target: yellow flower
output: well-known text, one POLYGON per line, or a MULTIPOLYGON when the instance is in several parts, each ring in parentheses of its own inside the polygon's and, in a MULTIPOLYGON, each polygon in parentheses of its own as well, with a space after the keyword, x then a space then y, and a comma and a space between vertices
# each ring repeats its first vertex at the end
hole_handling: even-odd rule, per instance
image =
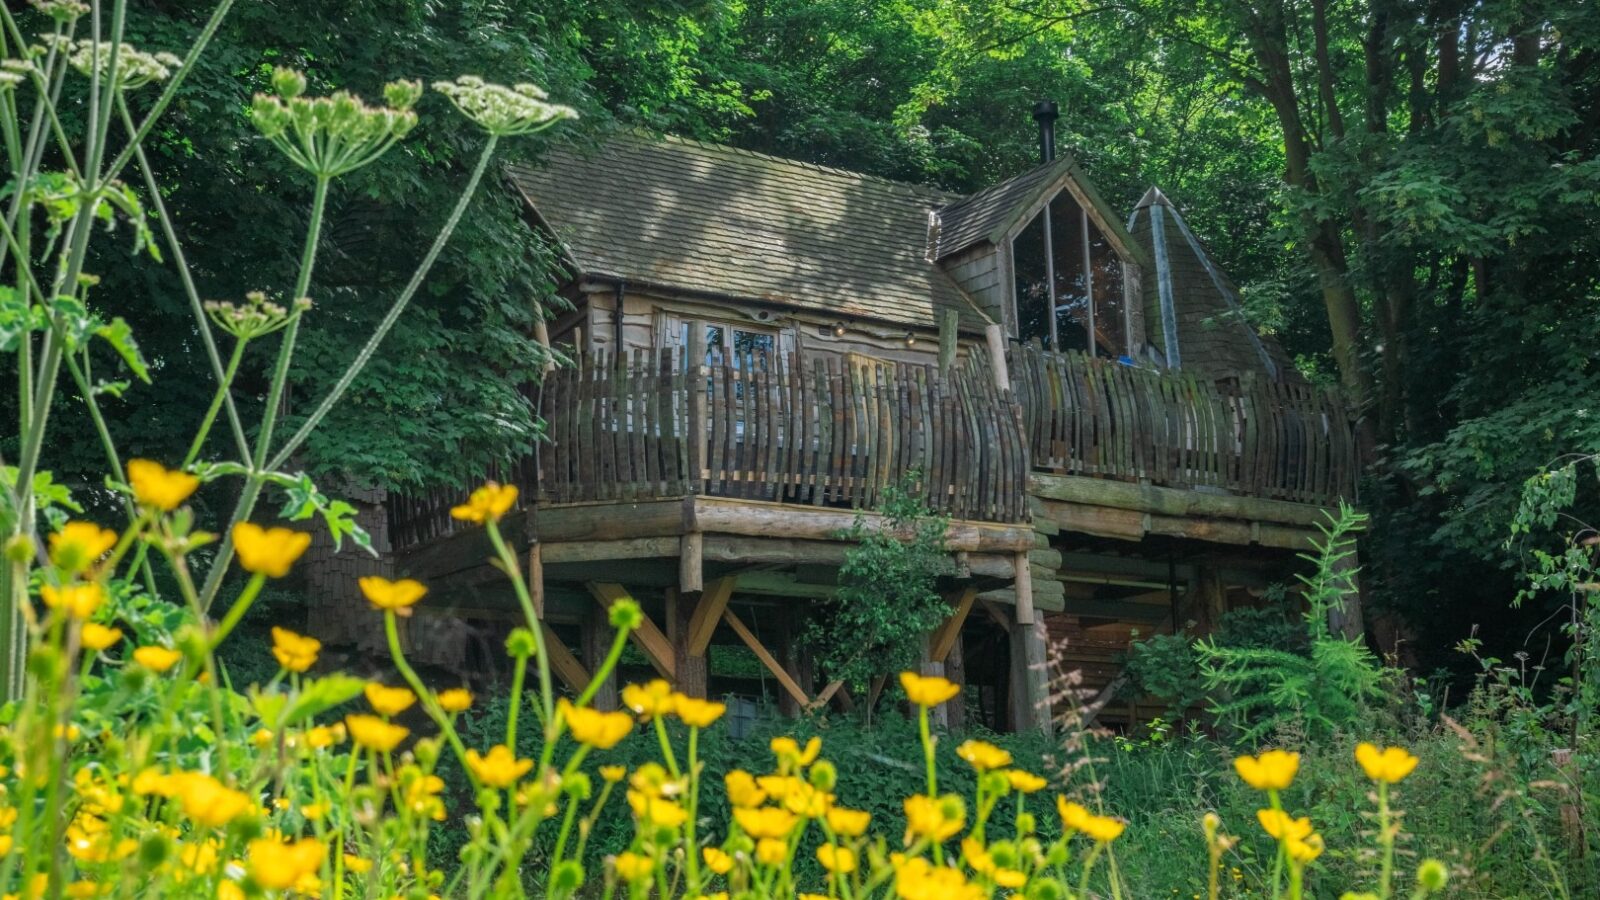
POLYGON ((328 808, 327 804, 323 803, 316 803, 303 805, 300 810, 301 815, 308 821, 318 821, 326 815, 328 808))
POLYGON ((903 801, 908 823, 904 842, 910 844, 914 837, 926 838, 936 843, 943 843, 961 830, 964 824, 965 812, 964 805, 959 797, 950 794, 940 798, 931 798, 924 795, 914 795, 903 801))
POLYGON ((170 669, 182 658, 179 651, 163 647, 151 645, 139 647, 132 652, 133 659, 138 665, 157 673, 163 673, 170 669))
POLYGON ((849 848, 830 844, 823 844, 817 848, 817 857, 822 866, 830 872, 838 874, 848 874, 856 870, 858 862, 855 852, 849 848))
POLYGON ((200 483, 200 478, 179 470, 168 470, 158 462, 142 459, 133 459, 126 465, 129 483, 137 500, 142 504, 166 512, 176 509, 196 490, 200 483))
POLYGON ((474 698, 471 692, 463 688, 446 689, 438 694, 436 699, 441 709, 448 713, 459 713, 471 708, 474 698))
POLYGON ((611 765, 609 766, 601 766, 598 771, 603 780, 609 783, 616 783, 622 781, 626 776, 627 772, 626 767, 618 765, 611 765))
POLYGON ((71 573, 81 573, 116 545, 118 538, 116 533, 90 522, 75 521, 67 523, 60 531, 50 534, 48 540, 51 562, 64 571, 71 573))
POLYGON ((754 777, 744 770, 734 769, 725 774, 724 779, 730 803, 737 808, 749 808, 758 807, 767 800, 767 792, 759 787, 754 777))
POLYGON ((1027 877, 1025 873, 1019 870, 1006 868, 998 868, 993 874, 994 881, 1001 887, 1015 889, 1023 887, 1027 882, 1027 877))
POLYGON ((358 745, 381 752, 391 752, 409 733, 409 729, 389 723, 375 716, 360 714, 347 715, 345 721, 350 735, 358 745))
POLYGON ((347 853, 343 855, 344 864, 347 871, 356 874, 364 874, 372 869, 373 864, 372 860, 347 853))
POLYGON ((870 822, 871 816, 869 812, 838 807, 832 807, 826 814, 826 819, 828 826, 834 833, 847 837, 858 837, 864 834, 870 822))
POLYGON ((366 576, 359 579, 359 586, 366 599, 377 609, 403 611, 416 604, 427 592, 427 587, 412 578, 393 581, 377 576, 366 576))
POLYGON ((1011 764, 1012 754, 992 744, 978 740, 967 740, 956 749, 957 755, 980 772, 984 772, 1002 768, 1011 764))
POLYGON ((494 482, 490 482, 473 491, 467 503, 453 507, 451 511, 452 518, 480 524, 490 521, 497 521, 515 505, 519 490, 513 485, 500 485, 494 482))
POLYGON ((769 838, 757 840, 756 853, 756 858, 759 863, 770 866, 777 866, 782 864, 786 861, 788 854, 787 841, 769 838))
POLYGON ((717 875, 725 875, 733 868, 734 860, 729 854, 718 848, 708 846, 702 849, 702 856, 708 868, 717 875))
POLYGON ((1391 784, 1398 783, 1410 774, 1418 766, 1419 759, 1401 747, 1389 747, 1381 749, 1370 743, 1360 743, 1355 750, 1355 757, 1370 780, 1391 784))
POLYGON ((480 782, 491 788, 502 789, 510 786, 516 782, 533 767, 533 760, 517 758, 507 745, 496 745, 490 749, 487 755, 480 755, 476 749, 468 749, 466 756, 466 763, 468 768, 480 782))
POLYGON ((1295 818, 1280 810, 1272 809, 1260 809, 1257 813, 1258 821, 1265 832, 1278 841, 1303 840, 1313 833, 1313 827, 1308 817, 1295 818))
POLYGON ((227 787, 212 776, 201 773, 178 773, 170 777, 173 793, 178 800, 185 815, 196 822, 215 828, 223 827, 244 813, 255 809, 256 804, 249 795, 227 787))
POLYGON ((678 696, 673 692, 670 685, 665 680, 656 679, 644 685, 629 684, 621 692, 621 703, 647 719, 674 714, 678 696))
POLYGON ((104 626, 93 622, 84 624, 81 634, 81 641, 84 647, 91 651, 97 652, 102 651, 116 644, 123 637, 123 632, 117 628, 104 626))
POLYGON ((558 703, 558 712, 566 722, 574 739, 580 743, 602 750, 610 749, 632 732, 635 723, 632 717, 623 712, 605 712, 586 707, 575 707, 563 697, 558 703))
POLYGON ((1120 820, 1109 816, 1092 815, 1084 821, 1081 830, 1086 836, 1098 843, 1109 843, 1119 837, 1125 829, 1126 824, 1120 820))
POLYGON ((447 817, 443 802, 440 796, 446 786, 440 776, 424 774, 413 766, 401 769, 400 777, 404 807, 415 814, 442 821, 447 817))
POLYGON ((630 790, 627 794, 627 799, 637 819, 659 827, 670 828, 680 827, 687 819, 687 812, 675 802, 635 790, 630 790))
POLYGON ((905 900, 980 900, 989 896, 989 892, 977 885, 969 884, 964 874, 960 870, 947 866, 935 866, 923 857, 907 858, 896 853, 894 860, 896 894, 905 900))
POLYGON ((820 737, 813 736, 802 749, 794 738, 787 736, 780 736, 771 739, 770 748, 784 769, 792 765, 802 767, 811 765, 819 756, 822 745, 820 737))
POLYGON ((807 818, 813 819, 822 817, 833 801, 833 794, 819 790, 810 784, 796 780, 794 789, 787 792, 783 799, 784 807, 797 815, 807 818))
POLYGON ((1028 794, 1034 793, 1046 787, 1048 783, 1046 779, 1021 769, 1011 769, 1005 773, 1011 788, 1021 793, 1028 794))
POLYGON ((614 866, 617 873, 623 880, 632 883, 648 878, 654 869, 654 860, 649 856, 637 854, 629 851, 618 855, 614 861, 614 866))
POLYGON ((342 724, 337 724, 330 726, 316 726, 306 732, 306 742, 312 749, 323 749, 341 742, 346 738, 346 727, 342 724))
POLYGON ((325 845, 313 838, 302 838, 292 843, 286 843, 274 838, 259 838, 249 842, 248 849, 249 870, 252 878, 261 887, 268 890, 284 890, 295 887, 307 876, 313 876, 320 870, 327 853, 325 845))
POLYGON ((404 711, 416 702, 416 696, 410 689, 403 687, 391 687, 375 683, 368 683, 364 689, 365 697, 374 710, 383 716, 392 717, 404 711))
POLYGON ((955 697, 960 691, 959 686, 941 677, 935 676, 924 676, 908 671, 900 673, 900 681, 910 702, 924 708, 929 708, 943 703, 955 697))
POLYGON ((1078 803, 1069 800, 1063 796, 1057 796, 1057 809, 1064 827, 1070 831, 1082 831, 1088 821, 1094 814, 1078 803))
POLYGON ((1284 841, 1290 860, 1303 865, 1316 859, 1324 851, 1324 843, 1322 837, 1316 833, 1312 833, 1302 839, 1292 837, 1284 841))
POLYGON ((232 534, 241 567, 250 572, 274 578, 284 578, 292 564, 309 548, 311 534, 280 527, 264 528, 251 522, 241 522, 234 526, 232 534))
POLYGON ((676 700, 676 711, 679 718, 690 727, 703 728, 708 727, 720 718, 726 711, 726 703, 710 701, 679 695, 676 700))
POLYGON ((322 645, 320 641, 311 637, 303 636, 284 628, 273 626, 271 632, 273 643, 272 654, 286 671, 299 673, 307 671, 315 663, 322 645))
POLYGON ((1290 786, 1297 772, 1300 760, 1299 753, 1278 750, 1270 750, 1255 757, 1239 755, 1234 762, 1236 771, 1247 784, 1258 790, 1283 790, 1290 786))
POLYGON ((72 900, 84 900, 96 896, 102 892, 102 886, 93 880, 79 880, 71 883, 64 888, 64 895, 72 900))
POLYGON ((776 839, 787 838, 799 820, 795 815, 783 809, 774 807, 751 808, 747 807, 740 807, 733 810, 736 823, 750 836, 757 839, 765 838, 776 839))
POLYGON ((80 620, 89 618, 104 602, 105 596, 102 588, 97 582, 69 584, 58 588, 46 584, 40 588, 41 599, 47 608, 64 610, 69 616, 80 620))

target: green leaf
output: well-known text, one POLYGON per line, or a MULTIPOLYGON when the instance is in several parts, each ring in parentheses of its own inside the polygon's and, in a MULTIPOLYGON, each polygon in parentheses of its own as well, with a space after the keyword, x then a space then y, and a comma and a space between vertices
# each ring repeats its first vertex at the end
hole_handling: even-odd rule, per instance
POLYGON ((357 697, 366 685, 365 680, 344 674, 336 674, 307 682, 284 715, 279 727, 290 726, 306 720, 357 697))
POLYGON ((148 367, 132 334, 132 329, 121 316, 112 319, 111 323, 98 326, 95 330, 95 335, 107 341, 124 361, 135 376, 146 384, 150 383, 148 367))

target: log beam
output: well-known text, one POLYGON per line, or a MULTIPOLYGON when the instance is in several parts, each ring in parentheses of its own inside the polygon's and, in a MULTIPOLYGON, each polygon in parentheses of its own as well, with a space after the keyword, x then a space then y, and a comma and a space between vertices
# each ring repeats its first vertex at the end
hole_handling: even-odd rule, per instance
POLYGON ((952 611, 950 617, 934 631, 929 641, 930 657, 933 662, 943 663, 949 655, 952 648, 959 639, 960 632, 975 602, 978 592, 975 587, 968 586, 962 589, 951 598, 952 611))
MULTIPOLYGON (((671 644, 657 626, 647 616, 643 616, 639 627, 630 632, 629 637, 644 653, 651 664, 661 676, 670 681, 676 681, 675 655, 671 644)), ((585 586, 601 607, 607 610, 616 603, 625 599, 631 599, 630 593, 620 584, 605 582, 590 582, 585 586)))
POLYGON ((722 617, 733 592, 737 579, 730 576, 715 580, 698 596, 684 634, 683 640, 687 653, 694 657, 704 657, 716 628, 722 617))
POLYGON ((679 590, 685 594, 703 591, 703 534, 699 532, 688 532, 680 540, 679 567, 679 590))
POLYGON ((771 673, 800 708, 807 708, 810 704, 810 700, 793 677, 784 668, 773 654, 768 650, 731 609, 724 609, 723 618, 728 624, 771 673))
POLYGON ((591 680, 591 676, 584 666, 562 641, 550 625, 541 621, 540 624, 551 669, 568 689, 576 693, 580 693, 587 688, 591 680))

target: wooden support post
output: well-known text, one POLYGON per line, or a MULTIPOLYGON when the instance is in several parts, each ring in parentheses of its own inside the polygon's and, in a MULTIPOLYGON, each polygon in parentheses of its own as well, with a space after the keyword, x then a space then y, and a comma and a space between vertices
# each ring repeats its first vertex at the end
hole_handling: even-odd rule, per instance
POLYGON ((964 661, 963 642, 958 629, 944 660, 945 678, 963 688, 963 693, 959 693, 947 703, 949 724, 953 731, 961 731, 966 724, 964 690, 966 685, 964 661))
MULTIPOLYGON (((671 644, 661 630, 645 615, 640 625, 629 634, 630 640, 645 653, 646 657, 661 676, 669 681, 675 681, 675 655, 671 644)), ((586 586, 599 605, 607 610, 618 601, 631 598, 629 592, 619 584, 603 582, 590 582, 586 586)))
MULTIPOLYGON (((788 610, 778 610, 776 617, 780 629, 776 639, 776 657, 782 667, 796 683, 802 695, 809 696, 814 689, 801 664, 801 649, 793 633, 793 617, 788 610)), ((779 709, 783 715, 794 717, 810 706, 810 701, 800 701, 786 694, 779 697, 779 709)))
POLYGON ((938 365, 940 374, 948 378, 953 371, 957 351, 959 318, 959 313, 952 309, 944 312, 940 320, 938 365))
POLYGON ((702 567, 704 538, 703 533, 695 531, 683 535, 680 540, 679 567, 679 590, 686 594, 693 592, 697 593, 703 589, 703 571, 702 567))
MULTIPOLYGON (((1201 618, 1207 633, 1213 632, 1219 627, 1221 617, 1227 610, 1228 603, 1225 588, 1219 571, 1210 566, 1201 564, 1196 566, 1193 587, 1195 592, 1196 602, 1192 608, 1201 618)), ((1181 618, 1171 622, 1174 633, 1182 627, 1181 618)))
POLYGON ((704 591, 697 596, 684 636, 684 642, 689 655, 697 657, 704 656, 717 626, 721 620, 737 581, 736 577, 728 576, 716 580, 704 591))
POLYGON ((540 623, 551 669, 568 689, 577 694, 586 689, 591 679, 589 671, 566 646, 555 631, 548 623, 541 621, 540 623))
POLYGON ((1359 572, 1359 566, 1355 542, 1351 541, 1350 553, 1336 563, 1336 571, 1347 576, 1354 591, 1345 601, 1342 607, 1330 609, 1328 615, 1328 624, 1332 633, 1341 635, 1349 641, 1364 638, 1365 628, 1362 599, 1364 594, 1359 572))
POLYGON ((778 681, 791 698, 802 708, 809 706, 810 700, 797 682, 790 675, 773 655, 758 639, 735 613, 730 608, 723 611, 723 618, 728 624, 778 681))
POLYGON ((1027 552, 1020 552, 1014 555, 1015 579, 1014 585, 1016 597, 1015 612, 1016 621, 1021 624, 1033 625, 1037 618, 1033 600, 1032 575, 1027 552))
MULTIPOLYGON (((581 627, 581 637, 583 660, 589 671, 597 671, 609 651, 614 635, 606 610, 597 606, 589 608, 584 616, 581 627)), ((616 710, 620 704, 615 672, 613 672, 600 685, 593 699, 594 708, 605 711, 616 710)))
POLYGON ((1009 390, 1010 384, 1006 354, 1006 338, 1003 326, 998 324, 986 325, 985 334, 995 384, 1001 390, 1009 390))
POLYGON ((536 616, 542 621, 545 616, 545 600, 543 567, 541 543, 535 539, 530 545, 528 560, 528 585, 532 603, 536 616))
POLYGON ((707 695, 708 661, 704 654, 690 655, 686 637, 692 620, 692 614, 699 599, 698 595, 682 594, 668 587, 666 594, 666 609, 667 637, 673 647, 677 677, 677 689, 687 696, 704 699, 707 695))
POLYGON ((1010 626, 1011 671, 1009 680, 1011 689, 1011 719, 1015 730, 1020 732, 1037 730, 1049 734, 1052 728, 1049 694, 1049 681, 1045 627, 1042 620, 1026 623, 1021 621, 1022 606, 1018 602, 1017 619, 1010 626))
POLYGON ((535 325, 535 341, 545 352, 545 360, 541 371, 547 374, 555 370, 555 365, 548 325, 542 314, 542 309, 536 314, 535 325))

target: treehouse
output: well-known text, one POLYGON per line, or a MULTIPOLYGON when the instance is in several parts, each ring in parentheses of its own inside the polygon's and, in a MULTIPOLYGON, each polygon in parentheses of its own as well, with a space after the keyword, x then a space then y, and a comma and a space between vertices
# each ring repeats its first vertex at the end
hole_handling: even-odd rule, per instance
MULTIPOLYGON (((569 305, 540 337, 569 358, 529 389, 549 429, 514 467, 485 475, 519 485, 524 505, 505 526, 536 579, 555 672, 573 686, 585 681, 610 641, 605 607, 626 595, 640 600, 650 619, 634 636, 640 662, 692 694, 748 693, 764 681, 788 710, 869 701, 817 671, 798 635, 813 605, 836 589, 851 526, 887 527, 875 510, 888 487, 906 483, 947 522, 953 574, 941 580, 951 615, 928 639, 924 667, 968 685, 953 714, 1001 728, 1049 728, 1053 674, 1064 673, 1105 723, 1138 719, 1138 704, 1117 703, 1119 660, 1132 634, 1208 628, 1230 606, 1254 604, 1270 584, 1290 580, 1326 509, 1354 496, 1354 453, 1349 418, 1336 397, 1302 380, 1281 348, 1243 319, 1237 291, 1169 200, 1153 188, 1129 215, 1111 209, 1070 156, 1054 154, 1053 105, 1040 104, 1042 162, 1034 169, 969 197, 682 138, 619 133, 590 148, 555 150, 539 168, 510 168, 507 181, 526 203, 528 223, 558 247, 569 276, 560 291, 569 305), (735 672, 714 662, 729 650, 760 664, 735 672)), ((325 551, 318 594, 329 599, 313 620, 358 642, 373 632, 348 601, 363 570, 422 578, 433 588, 408 635, 418 657, 471 670, 492 663, 497 637, 519 614, 480 529, 457 528, 447 512, 463 496, 446 492, 370 498, 383 557, 370 563, 325 551)))

